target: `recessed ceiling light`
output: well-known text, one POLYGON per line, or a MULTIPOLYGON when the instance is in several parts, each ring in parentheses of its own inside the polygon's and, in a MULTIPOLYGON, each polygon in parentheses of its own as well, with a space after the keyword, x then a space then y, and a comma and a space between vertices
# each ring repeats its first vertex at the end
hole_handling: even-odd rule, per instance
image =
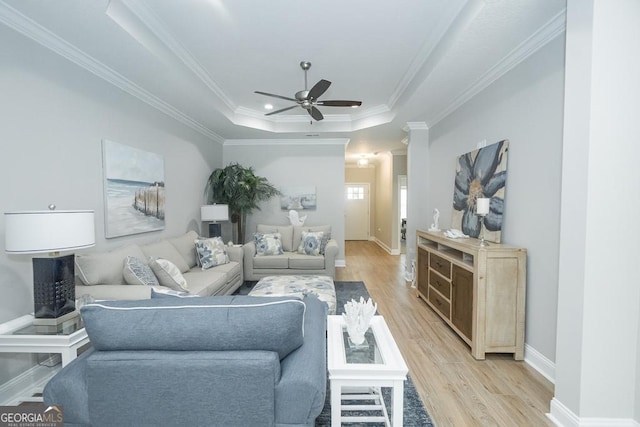
POLYGON ((267 110, 272 110, 274 108, 272 104, 265 104, 264 107, 267 110))

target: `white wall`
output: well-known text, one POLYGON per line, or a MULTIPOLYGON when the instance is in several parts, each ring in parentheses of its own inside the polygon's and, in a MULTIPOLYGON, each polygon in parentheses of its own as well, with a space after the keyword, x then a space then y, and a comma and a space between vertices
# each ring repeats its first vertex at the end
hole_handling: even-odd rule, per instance
MULTIPOLYGON (((332 226, 332 238, 336 240, 339 246, 337 262, 344 263, 344 224, 345 146, 348 140, 344 139, 327 139, 310 141, 280 140, 232 140, 226 141, 223 148, 225 165, 236 161, 246 167, 253 167, 257 175, 265 177, 277 188, 289 186, 316 186, 317 210, 303 211, 307 218, 305 225, 317 225, 328 224, 332 226)), ((261 209, 248 217, 245 240, 250 239, 255 231, 255 227, 257 223, 276 224, 289 224, 286 211, 281 210, 278 196, 261 205, 261 209)))
POLYGON ((376 203, 374 207, 376 220, 375 227, 375 237, 378 243, 391 253, 392 249, 392 224, 394 207, 393 204, 393 155, 388 152, 379 154, 376 169, 376 203))
POLYGON ((456 157, 477 148, 477 143, 484 139, 489 144, 504 139, 510 139, 502 242, 528 249, 527 297, 526 304, 526 343, 549 360, 555 359, 555 347, 560 199, 560 182, 562 150, 563 84, 564 38, 558 37, 446 118, 431 127, 428 132, 429 146, 425 167, 422 171, 414 166, 421 162, 412 157, 412 138, 410 142, 409 182, 410 214, 417 211, 413 205, 415 191, 427 193, 426 205, 418 207, 423 223, 431 224, 433 208, 440 210, 440 228, 447 229, 451 224, 452 205, 456 157))
MULTIPOLYGON (((60 209, 94 209, 96 221, 96 247, 86 251, 112 248, 130 241, 149 241, 199 228, 199 208, 203 200, 204 185, 210 172, 222 163, 222 146, 188 129, 154 109, 53 53, 0 25, 0 49, 2 56, 0 66, 0 115, 3 119, 0 128, 0 183, 0 212, 19 210, 41 210, 53 202, 60 209), (166 227, 164 231, 106 240, 104 234, 102 160, 101 142, 103 138, 161 154, 165 162, 166 194, 166 227)), ((0 253, 0 323, 33 311, 31 258, 27 256, 6 255, 3 249, 0 253)), ((4 354, 0 356, 0 385, 31 365, 31 356, 4 354)), ((4 242, 4 218, 0 223, 0 240, 4 242)))

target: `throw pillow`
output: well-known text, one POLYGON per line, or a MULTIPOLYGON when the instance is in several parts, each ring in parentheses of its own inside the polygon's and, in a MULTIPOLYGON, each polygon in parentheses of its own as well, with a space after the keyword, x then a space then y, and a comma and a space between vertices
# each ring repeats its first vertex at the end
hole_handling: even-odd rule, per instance
POLYGON ((280 233, 255 233, 254 237, 256 249, 256 256, 279 255, 283 254, 282 242, 280 233))
POLYGON ((159 258, 150 258, 149 265, 156 276, 160 285, 179 291, 188 291, 187 287, 187 283, 177 266, 168 260, 159 258))
POLYGON ((303 231, 300 244, 298 248, 298 252, 303 254, 316 256, 320 255, 321 245, 324 233, 322 232, 311 232, 303 231))
POLYGON ((320 254, 323 255, 325 254, 325 249, 328 242, 331 238, 331 232, 329 231, 327 232, 323 232, 323 234, 320 247, 320 254))
POLYGON ((140 259, 133 256, 127 256, 124 264, 123 275, 126 283, 130 285, 137 285, 158 286, 159 283, 151 268, 140 259))
POLYGON ((198 239, 194 240, 200 266, 204 270, 220 265, 225 264, 229 262, 229 258, 226 251, 226 246, 221 237, 213 237, 215 238, 203 239, 198 239))

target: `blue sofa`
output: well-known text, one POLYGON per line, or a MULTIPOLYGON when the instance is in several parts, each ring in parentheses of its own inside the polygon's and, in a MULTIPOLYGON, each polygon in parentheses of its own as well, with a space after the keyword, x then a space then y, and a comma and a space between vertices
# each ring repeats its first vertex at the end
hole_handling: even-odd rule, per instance
POLYGON ((292 427, 313 426, 324 405, 326 390, 326 305, 311 295, 305 298, 232 296, 191 298, 153 298, 148 300, 99 302, 82 307, 81 312, 92 347, 54 376, 44 388, 44 400, 47 405, 63 405, 65 426, 271 426, 292 427))

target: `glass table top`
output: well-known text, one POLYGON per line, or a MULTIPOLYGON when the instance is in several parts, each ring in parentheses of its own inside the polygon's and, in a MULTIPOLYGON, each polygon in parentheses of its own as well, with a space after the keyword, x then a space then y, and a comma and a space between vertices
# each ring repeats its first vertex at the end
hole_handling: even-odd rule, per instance
POLYGON ((70 335, 84 327, 81 316, 78 315, 57 325, 44 325, 32 324, 16 330, 11 333, 15 335, 70 335))
POLYGON ((381 356, 379 347, 371 327, 365 332, 365 342, 359 345, 354 344, 350 339, 346 329, 343 325, 342 331, 345 353, 345 361, 349 364, 384 364, 383 360, 381 356))

